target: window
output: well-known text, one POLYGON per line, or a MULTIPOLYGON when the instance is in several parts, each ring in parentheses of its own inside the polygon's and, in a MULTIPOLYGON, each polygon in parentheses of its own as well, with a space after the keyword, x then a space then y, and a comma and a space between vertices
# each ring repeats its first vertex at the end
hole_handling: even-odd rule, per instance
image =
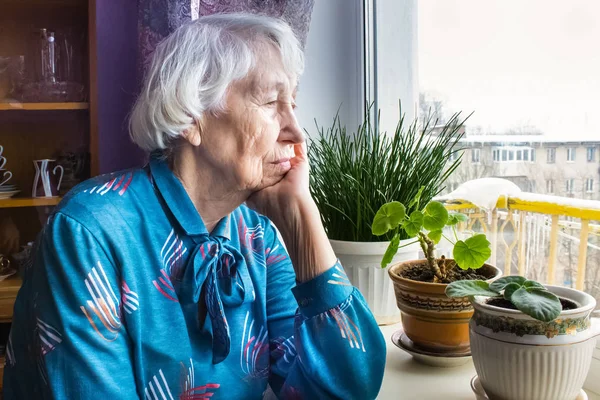
POLYGON ((594 180, 591 178, 589 178, 585 180, 585 192, 590 193, 592 193, 594 189, 594 180))
POLYGON ((451 161, 452 162, 457 160, 459 156, 459 152, 458 151, 454 151, 450 154, 449 161, 451 161))
POLYGON ((529 149, 525 149, 527 150, 523 150, 523 160, 525 161, 529 161, 529 149))
POLYGON ((534 180, 530 180, 529 182, 528 189, 529 189, 528 191, 532 193, 536 193, 536 181, 534 180))
POLYGON ((572 194, 574 191, 574 179, 571 178, 566 180, 566 193, 568 194, 572 194))
POLYGON ((570 148, 567 148, 567 162, 574 162, 575 160, 576 152, 576 148, 572 147, 568 147, 570 148))
POLYGON ((596 148, 594 147, 587 147, 587 161, 590 162, 595 162, 595 158, 596 148))
POLYGON ((547 163, 552 164, 550 163, 555 163, 556 157, 556 148, 548 148, 547 151, 547 163))
POLYGON ((500 150, 498 149, 494 149, 493 152, 493 161, 495 162, 499 162, 500 160, 500 150))
POLYGON ((472 149, 471 151, 472 159, 472 163, 480 163, 480 149, 472 149))
POLYGON ((521 161, 523 158, 522 150, 517 150, 516 155, 516 159, 517 161, 521 161))
POLYGON ((531 162, 535 162, 536 160, 536 150, 534 149, 530 149, 530 156, 531 154, 530 160, 531 162))
POLYGON ((513 150, 509 150, 508 152, 509 156, 509 161, 513 161, 514 159, 514 152, 513 150))
POLYGON ((504 149, 503 151, 502 149, 502 161, 508 161, 508 150, 504 149))
POLYGON ((549 194, 554 194, 554 190, 555 181, 553 180, 546 180, 546 192, 549 194))

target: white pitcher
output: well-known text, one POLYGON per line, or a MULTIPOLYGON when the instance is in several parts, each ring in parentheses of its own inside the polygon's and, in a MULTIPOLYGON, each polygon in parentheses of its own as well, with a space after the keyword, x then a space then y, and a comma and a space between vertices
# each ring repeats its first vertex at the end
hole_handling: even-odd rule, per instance
POLYGON ((54 197, 58 195, 64 172, 63 166, 55 165, 56 160, 43 159, 33 161, 36 171, 32 191, 32 197, 54 197), (56 171, 60 168, 60 176, 56 184, 56 171))

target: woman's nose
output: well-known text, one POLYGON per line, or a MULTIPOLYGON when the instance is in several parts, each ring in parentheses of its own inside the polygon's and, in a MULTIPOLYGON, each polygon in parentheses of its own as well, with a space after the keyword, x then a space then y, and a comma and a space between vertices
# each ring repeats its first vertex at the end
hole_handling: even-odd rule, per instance
POLYGON ((299 125, 293 109, 291 108, 285 112, 282 119, 282 124, 280 133, 279 140, 287 143, 296 144, 303 143, 305 140, 305 136, 303 131, 299 125))

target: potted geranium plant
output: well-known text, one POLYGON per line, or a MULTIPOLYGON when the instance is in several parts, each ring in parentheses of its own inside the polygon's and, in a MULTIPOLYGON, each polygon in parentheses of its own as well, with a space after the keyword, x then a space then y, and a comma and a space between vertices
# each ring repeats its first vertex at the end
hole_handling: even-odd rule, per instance
POLYGON ((397 303, 402 315, 402 326, 404 333, 417 348, 442 356, 446 354, 469 356, 468 322, 474 310, 467 298, 449 298, 444 294, 448 283, 459 280, 492 279, 501 275, 501 270, 484 263, 491 255, 490 243, 484 234, 472 234, 464 240, 460 240, 456 227, 459 222, 467 220, 467 216, 459 213, 449 213, 443 205, 436 201, 426 202, 423 208, 421 198, 418 194, 407 207, 399 202, 388 202, 381 207, 373 220, 372 231, 374 235, 392 235, 388 249, 381 262, 381 267, 386 267, 392 260, 390 256, 396 252, 402 232, 421 246, 426 259, 405 261, 393 264, 388 272, 394 286, 397 303), (447 258, 443 255, 436 257, 435 246, 443 238, 453 245, 452 257, 447 258), (452 238, 448 237, 444 234, 444 228, 449 228, 452 238), (413 208, 412 212, 408 213, 406 208, 413 208))
POLYGON ((508 400, 530 398, 553 400, 578 398, 590 367, 596 336, 600 335, 600 321, 590 316, 596 305, 595 299, 586 293, 570 288, 543 285, 520 276, 507 276, 490 283, 478 280, 455 281, 447 286, 446 293, 450 298, 471 298, 475 311, 470 326, 471 351, 477 374, 472 383, 475 388, 480 383, 488 397, 508 400))
MULTIPOLYGON (((376 124, 371 124, 371 110, 369 109, 364 120, 353 133, 347 132, 337 115, 334 119, 333 125, 326 130, 317 126, 317 135, 310 135, 308 151, 311 168, 311 192, 319 209, 323 223, 335 252, 345 269, 353 285, 360 289, 379 324, 397 323, 401 318, 395 303, 393 288, 386 272, 378 267, 393 235, 376 236, 372 233, 371 224, 378 209, 386 202, 394 200, 408 204, 420 193, 420 198, 427 202, 443 189, 443 183, 459 164, 460 160, 450 161, 451 155, 457 152, 462 133, 460 128, 464 122, 457 113, 442 127, 436 127, 436 133, 432 134, 435 121, 426 121, 422 128, 416 121, 409 123, 402 114, 394 132, 380 132, 376 124)), ((418 244, 407 245, 409 236, 402 232, 399 237, 399 250, 390 256, 395 261, 418 258, 418 244)))

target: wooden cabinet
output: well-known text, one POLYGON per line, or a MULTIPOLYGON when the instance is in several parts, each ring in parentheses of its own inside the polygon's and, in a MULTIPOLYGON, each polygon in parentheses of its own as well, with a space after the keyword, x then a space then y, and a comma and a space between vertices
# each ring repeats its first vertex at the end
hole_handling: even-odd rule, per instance
MULTIPOLYGON (((128 139, 126 119, 138 88, 137 65, 137 2, 117 0, 0 0, 0 56, 24 56, 26 67, 30 69, 32 60, 39 56, 31 39, 42 28, 53 30, 70 29, 82 33, 83 39, 77 74, 85 89, 86 97, 78 102, 30 102, 0 97, 0 144, 4 149, 2 155, 7 158, 6 168, 14 174, 11 182, 22 192, 10 199, 0 199, 0 220, 10 218, 18 228, 21 246, 34 240, 41 228, 47 215, 61 198, 31 198, 35 170, 33 160, 54 158, 62 152, 89 153, 88 177, 103 173, 139 165, 143 160, 142 155, 128 139)), ((10 323, 16 294, 22 282, 16 275, 0 283, 0 323, 10 323)), ((0 368, 0 385, 2 385, 3 357, 0 368)))

